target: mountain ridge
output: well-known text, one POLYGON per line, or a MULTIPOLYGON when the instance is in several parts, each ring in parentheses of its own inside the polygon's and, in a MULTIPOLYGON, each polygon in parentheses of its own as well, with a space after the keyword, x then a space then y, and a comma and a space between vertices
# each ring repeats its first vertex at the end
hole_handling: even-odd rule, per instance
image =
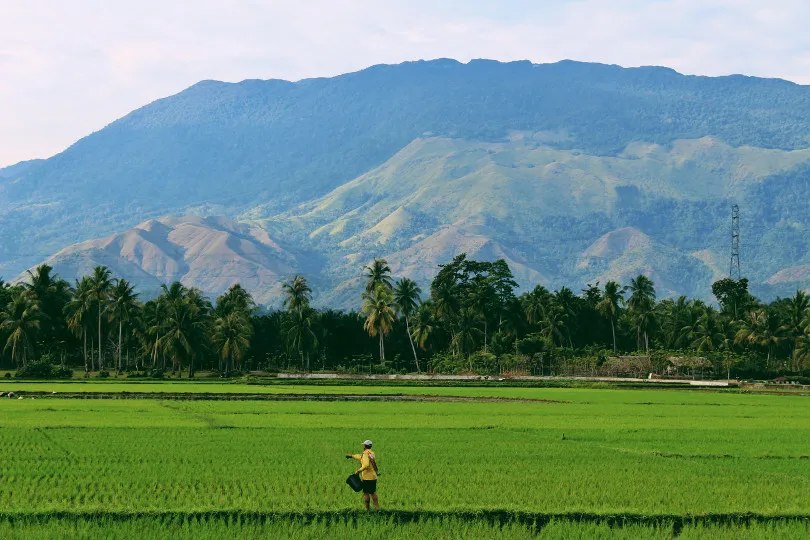
MULTIPOLYGON (((717 276, 719 255, 727 249, 728 208, 733 201, 744 207, 752 282, 763 284, 779 271, 809 263, 806 212, 796 204, 809 194, 810 88, 781 80, 736 76, 716 78, 682 75, 666 67, 633 68, 568 61, 553 63, 436 60, 377 66, 337 77, 284 81, 201 82, 177 94, 146 105, 80 141, 61 154, 23 170, 12 180, 0 173, 0 273, 12 276, 77 242, 117 235, 148 219, 171 215, 223 216, 263 230, 292 248, 297 270, 311 273, 328 299, 373 256, 402 257, 404 267, 415 268, 416 260, 401 253, 444 253, 446 246, 470 246, 509 256, 523 273, 552 287, 597 278, 577 266, 586 248, 610 232, 631 226, 653 239, 647 250, 669 250, 675 264, 667 291, 707 290, 707 276, 717 276)), ((610 264, 652 264, 649 254, 638 253, 610 264)), ((433 256, 422 261, 428 268, 438 263, 433 256)))

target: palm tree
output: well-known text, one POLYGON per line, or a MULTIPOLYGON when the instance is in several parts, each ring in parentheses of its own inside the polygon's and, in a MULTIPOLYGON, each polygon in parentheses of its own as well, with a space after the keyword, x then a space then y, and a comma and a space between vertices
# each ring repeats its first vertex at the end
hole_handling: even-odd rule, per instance
POLYGON ((559 343, 560 347, 564 347, 564 340, 567 331, 563 309, 554 302, 546 308, 543 314, 543 318, 540 322, 541 330, 541 334, 550 340, 553 345, 555 337, 559 339, 559 343))
POLYGON ((617 282, 610 280, 605 285, 603 298, 596 306, 597 311, 604 317, 610 319, 613 341, 613 352, 617 354, 617 349, 615 325, 620 312, 620 306, 623 301, 623 295, 619 285, 617 282))
POLYGON ((396 317, 396 312, 393 306, 394 300, 392 292, 386 287, 384 283, 379 283, 372 293, 367 292, 362 295, 364 301, 361 314, 366 316, 364 327, 371 337, 379 336, 379 347, 380 361, 384 362, 385 358, 384 345, 384 336, 388 334, 391 330, 396 317))
POLYGON ((484 326, 483 334, 484 340, 484 352, 487 353, 488 339, 488 322, 493 312, 497 310, 498 301, 497 292, 489 281, 475 283, 469 291, 467 301, 468 307, 476 312, 478 318, 483 322, 484 326))
POLYGON ((573 349, 573 345, 571 337, 571 324, 577 320, 577 312, 576 305, 577 299, 572 290, 567 287, 563 287, 556 292, 553 298, 554 303, 560 308, 561 317, 570 348, 573 349))
POLYGON ((433 325, 432 306, 428 300, 419 307, 415 314, 413 328, 411 332, 413 339, 422 350, 425 350, 427 341, 433 331, 433 325))
POLYGON ((187 290, 186 301, 190 306, 193 318, 192 327, 192 334, 195 338, 192 344, 191 353, 189 357, 188 378, 192 378, 194 373, 194 361, 204 350, 209 342, 208 338, 210 325, 210 317, 212 310, 212 306, 210 300, 203 294, 201 290, 195 287, 192 287, 187 290))
POLYGON ((160 340, 166 316, 167 306, 167 299, 165 295, 160 295, 156 299, 146 302, 141 309, 141 324, 143 328, 143 343, 142 345, 144 352, 148 354, 151 359, 151 368, 156 369, 158 356, 161 350, 160 344, 160 340))
POLYGON ((248 315, 248 316, 255 311, 256 305, 251 295, 238 283, 233 285, 222 295, 217 299, 216 306, 216 313, 221 316, 235 312, 248 315))
POLYGON ((796 294, 787 300, 783 308, 785 322, 782 327, 782 332, 791 343, 791 355, 798 345, 798 340, 804 336, 810 311, 810 298, 803 290, 797 290, 796 294))
POLYGON ((72 293, 72 298, 69 303, 65 306, 65 312, 67 319, 68 328, 81 337, 83 341, 83 353, 85 368, 86 372, 92 371, 92 357, 88 363, 87 344, 87 337, 90 318, 93 310, 92 291, 92 284, 89 277, 85 276, 80 281, 76 280, 76 285, 72 293))
POLYGON ((40 324, 41 328, 40 336, 44 338, 41 345, 46 351, 55 345, 61 355, 65 354, 64 345, 68 338, 67 334, 69 330, 64 319, 64 310, 71 297, 69 284, 53 272, 53 268, 47 264, 41 264, 33 270, 27 270, 29 281, 23 284, 23 288, 31 292, 34 296, 41 312, 40 324))
POLYGON ((112 285, 111 276, 111 272, 106 266, 96 266, 90 280, 90 296, 95 301, 98 315, 98 365, 100 371, 104 369, 103 362, 103 343, 101 326, 102 314, 105 310, 109 291, 112 285))
POLYGON ((394 301, 398 310, 404 317, 406 324, 406 330, 412 350, 417 370, 417 372, 421 372, 418 359, 410 329, 409 319, 417 310, 419 305, 421 290, 415 282, 407 278, 403 278, 396 283, 393 291, 394 301))
POLYGON ((452 343, 456 350, 459 356, 466 356, 470 363, 470 371, 473 370, 470 354, 475 349, 476 339, 476 335, 481 332, 476 326, 480 319, 480 315, 475 311, 468 307, 464 307, 459 312, 456 321, 457 329, 454 335, 452 343))
POLYGON ((713 352, 722 348, 725 344, 727 337, 722 326, 717 312, 709 306, 688 333, 692 337, 691 347, 695 348, 698 352, 713 352))
POLYGON ((213 329, 212 340, 214 345, 220 352, 220 357, 225 363, 225 377, 230 376, 230 372, 237 363, 241 369, 241 362, 250 344, 253 329, 249 319, 241 313, 231 312, 226 315, 222 315, 216 318, 213 329))
POLYGON ((735 344, 747 344, 763 348, 767 350, 766 368, 769 368, 774 347, 777 347, 784 342, 785 338, 783 332, 783 328, 778 318, 772 309, 763 308, 755 311, 751 311, 748 316, 741 321, 740 328, 737 333, 734 340, 735 344))
POLYGON ((309 370, 310 366, 309 359, 309 353, 318 346, 318 341, 317 336, 313 328, 317 314, 315 310, 307 305, 305 305, 288 311, 282 321, 282 333, 285 337, 288 351, 295 351, 299 353, 301 360, 301 368, 309 370))
POLYGON ((442 282, 432 290, 432 302, 431 304, 436 320, 442 323, 445 330, 451 334, 451 340, 455 338, 455 329, 454 320, 460 308, 460 298, 458 288, 446 282, 442 282))
POLYGON ((16 295, 6 307, 5 311, 0 314, 0 331, 9 334, 3 351, 11 350, 13 360, 17 366, 26 366, 29 354, 33 354, 36 334, 40 328, 42 313, 34 295, 27 290, 16 295))
POLYGON ((171 300, 167 302, 167 317, 164 323, 165 334, 160 338, 161 347, 172 357, 173 365, 173 372, 181 373, 184 359, 188 359, 188 377, 192 379, 194 372, 194 359, 203 343, 210 304, 200 291, 194 288, 186 289, 181 285, 177 287, 172 287, 167 290, 171 295, 171 300), (178 289, 183 294, 177 295, 178 289))
POLYGON ((643 334, 645 351, 649 351, 649 338, 648 333, 654 319, 652 312, 655 304, 656 295, 653 281, 646 276, 639 274, 636 278, 632 279, 630 285, 624 288, 624 292, 630 292, 630 296, 627 302, 628 309, 636 327, 637 331, 637 344, 640 349, 641 337, 643 334))
POLYGON ((371 264, 364 267, 366 274, 367 281, 365 291, 367 293, 372 293, 376 290, 378 286, 382 286, 388 290, 392 290, 392 285, 391 270, 386 260, 384 259, 375 259, 371 264))
POLYGON ((123 324, 130 321, 138 308, 138 304, 137 299, 138 295, 134 291, 134 287, 127 281, 123 279, 117 279, 109 294, 109 304, 108 309, 111 322, 118 322, 119 330, 118 334, 117 369, 119 374, 123 373, 122 364, 122 342, 123 324))
POLYGON ((296 275, 291 282, 283 282, 282 289, 286 296, 283 303, 288 311, 299 310, 309 305, 312 291, 306 279, 302 276, 296 275))
POLYGON ((791 369, 792 371, 801 372, 805 370, 810 364, 810 334, 804 333, 797 339, 795 348, 793 353, 791 369))

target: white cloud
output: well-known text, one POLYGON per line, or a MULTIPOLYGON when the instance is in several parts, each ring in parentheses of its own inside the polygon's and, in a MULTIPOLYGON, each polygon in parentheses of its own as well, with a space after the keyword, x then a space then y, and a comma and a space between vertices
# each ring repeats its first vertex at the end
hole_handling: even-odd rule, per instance
POLYGON ((810 85, 810 35, 803 26, 810 17, 810 4, 804 0, 773 0, 767 3, 750 0, 555 0, 430 0, 300 0, 296 1, 198 0, 191 2, 74 0, 68 3, 51 0, 0 0, 0 164, 53 154, 88 133, 150 101, 178 91, 202 79, 299 78, 333 75, 371 65, 423 58, 452 57, 465 61, 475 57, 546 62, 567 58, 627 65, 665 65, 686 73, 714 75, 736 73, 785 78, 810 85))

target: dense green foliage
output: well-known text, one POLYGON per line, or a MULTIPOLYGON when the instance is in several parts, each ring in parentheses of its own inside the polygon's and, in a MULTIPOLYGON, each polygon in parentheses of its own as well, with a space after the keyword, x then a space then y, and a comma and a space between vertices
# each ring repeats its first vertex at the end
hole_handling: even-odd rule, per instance
POLYGON ((103 266, 71 287, 44 264, 31 273, 29 283, 11 287, 0 283, 0 333, 6 365, 16 367, 18 378, 69 377, 69 365, 83 365, 86 372, 114 370, 120 375, 160 377, 169 372, 191 378, 198 368, 226 377, 250 370, 330 370, 373 373, 429 372, 528 375, 596 375, 648 377, 652 373, 669 377, 774 377, 785 375, 801 381, 810 369, 810 298, 802 291, 766 305, 749 294, 747 280, 717 280, 713 288, 721 309, 684 297, 657 301, 654 282, 642 274, 623 287, 611 280, 602 287, 597 283, 576 294, 566 286, 553 293, 540 286, 518 296, 512 272, 504 260, 483 263, 461 255, 441 266, 425 300, 417 284, 404 278, 395 283, 386 260, 378 259, 366 268, 364 303, 361 313, 314 309, 310 304, 311 288, 302 275, 283 283, 285 311, 259 313, 250 295, 236 284, 213 303, 198 290, 175 283, 164 287, 157 298, 141 303, 127 280, 113 278, 103 266))

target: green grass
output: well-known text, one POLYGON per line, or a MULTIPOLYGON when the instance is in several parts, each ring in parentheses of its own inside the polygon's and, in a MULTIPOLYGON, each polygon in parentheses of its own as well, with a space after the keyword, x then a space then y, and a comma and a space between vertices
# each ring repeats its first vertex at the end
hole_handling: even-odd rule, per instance
MULTIPOLYGON (((383 402, 118 400, 48 399, 0 400, 0 510, 18 519, 0 525, 0 537, 13 537, 19 527, 62 533, 79 526, 76 537, 126 537, 131 519, 105 525, 105 517, 127 512, 178 513, 191 537, 217 537, 225 517, 199 523, 187 521, 197 512, 228 513, 325 512, 325 537, 356 537, 371 524, 327 517, 359 508, 359 498, 342 482, 355 465, 342 457, 366 438, 374 440, 382 472, 378 488, 383 506, 388 511, 425 513, 429 526, 442 528, 440 514, 480 529, 481 536, 498 538, 501 529, 488 522, 460 517, 463 512, 495 512, 510 527, 508 536, 520 538, 525 526, 509 522, 516 513, 563 516, 554 527, 574 527, 562 537, 600 537, 598 517, 633 516, 657 520, 658 525, 642 522, 616 531, 639 537, 654 537, 685 516, 753 515, 753 524, 741 526, 724 519, 684 525, 682 538, 755 536, 808 526, 807 522, 787 523, 781 519, 810 517, 810 398, 698 391, 600 390, 561 388, 406 388, 407 393, 539 399, 552 401, 478 402, 383 402), (100 519, 74 519, 64 531, 50 519, 30 523, 25 516, 67 513, 99 513, 100 519), (92 533, 97 527, 110 528, 110 534, 92 533), (760 522, 769 517, 781 518, 775 523, 760 522)), ((216 383, 138 383, 168 389, 221 386, 224 391, 391 393, 391 387, 253 386, 216 383)), ((234 530, 234 537, 279 536, 278 527, 303 526, 290 517, 271 523, 244 523, 234 530)), ((431 537, 411 522, 397 525, 403 537, 431 537)), ((155 527, 156 517, 144 517, 143 528, 155 527)), ((87 387, 122 386, 116 383, 82 383, 87 387)), ((25 383, 53 389, 64 383, 25 383)))

